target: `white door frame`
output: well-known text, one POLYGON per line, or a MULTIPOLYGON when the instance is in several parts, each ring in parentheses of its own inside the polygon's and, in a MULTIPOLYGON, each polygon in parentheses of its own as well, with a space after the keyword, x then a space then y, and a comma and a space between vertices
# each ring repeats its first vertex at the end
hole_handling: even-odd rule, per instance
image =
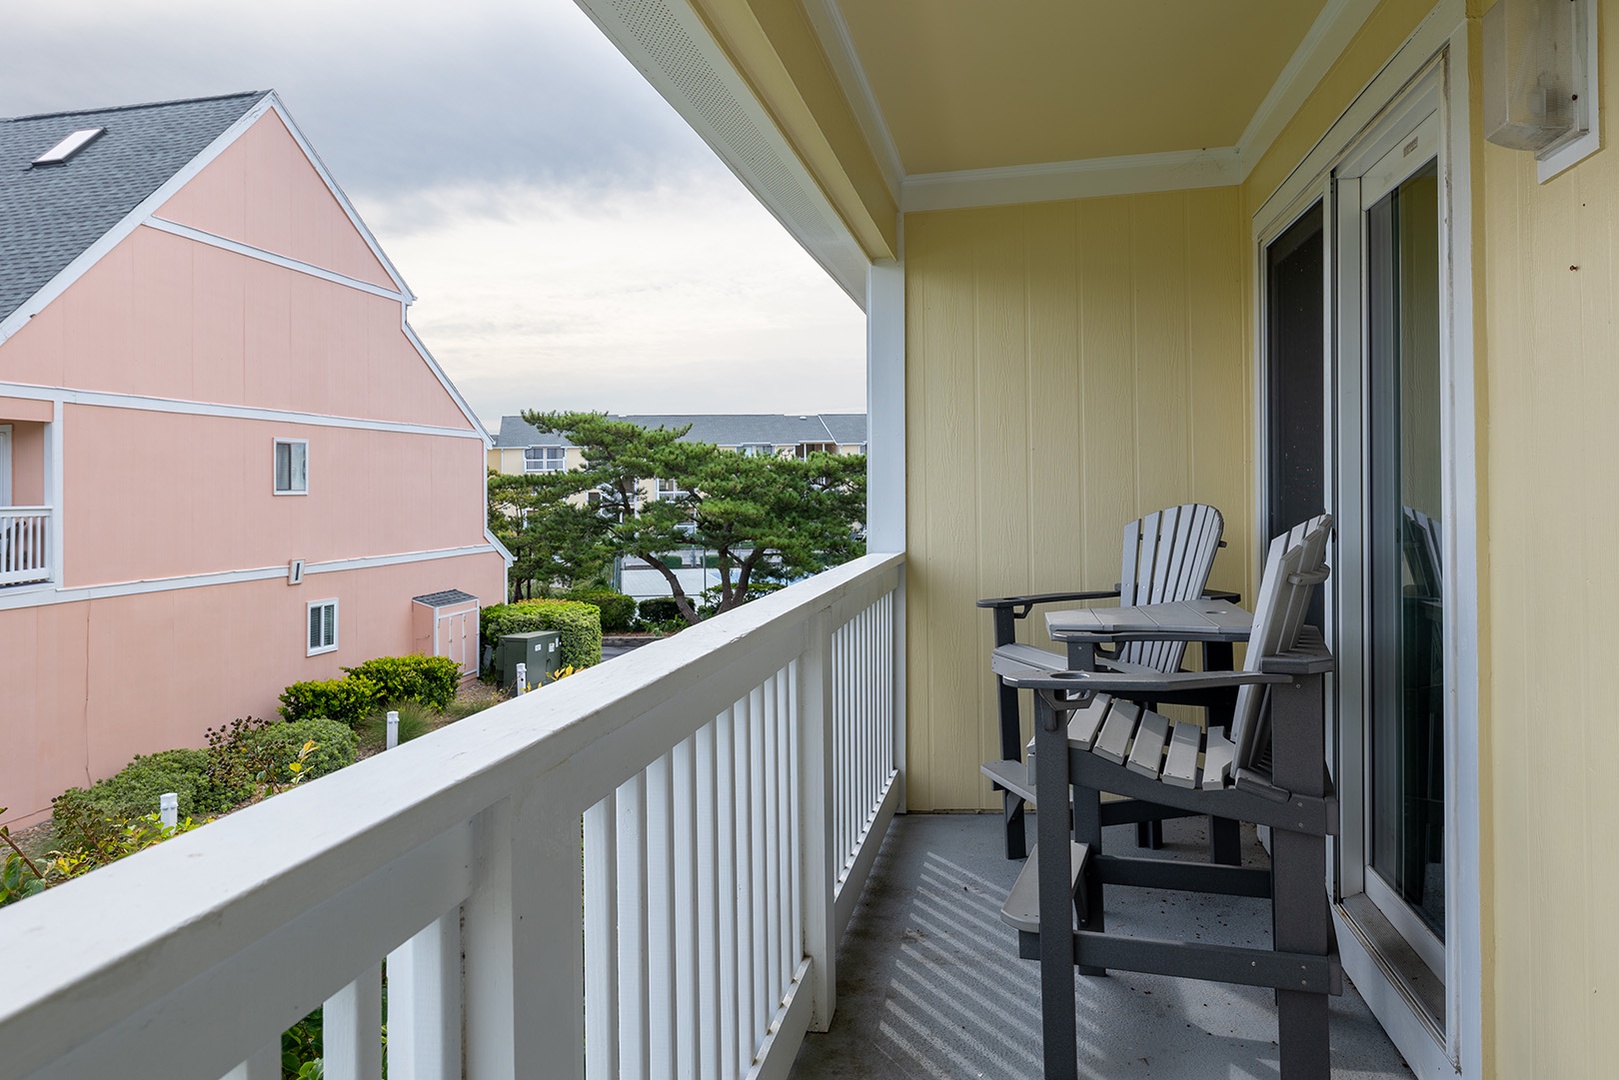
MULTIPOLYGON (((1374 164, 1420 115, 1427 94, 1439 117, 1441 268, 1442 445, 1447 459, 1442 492, 1446 577, 1458 583, 1448 598, 1443 640, 1446 671, 1447 936, 1443 1017, 1438 1030, 1391 972, 1374 939, 1355 924, 1342 902, 1335 907, 1344 968, 1417 1075, 1424 1078, 1482 1077, 1483 1017, 1478 707, 1477 492, 1472 315, 1472 205, 1468 124, 1467 31, 1462 0, 1443 0, 1254 216, 1255 341, 1255 535, 1261 535, 1268 501, 1265 448, 1264 247, 1317 198, 1325 196, 1328 257, 1327 332, 1332 333, 1329 392, 1342 393, 1348 383, 1359 385, 1362 352, 1360 284, 1334 271, 1351 220, 1358 245, 1361 201, 1356 167, 1374 164)), ((1357 674, 1364 666, 1354 593, 1362 584, 1347 570, 1363 561, 1355 528, 1339 530, 1327 610, 1341 673, 1336 683, 1334 776, 1359 778, 1365 749, 1360 724, 1337 723, 1338 716, 1362 716, 1365 707, 1357 674)), ((1363 890, 1364 802, 1358 781, 1339 784, 1344 828, 1335 842, 1331 886, 1338 901, 1363 890)), ((1358 425, 1333 423, 1341 401, 1327 409, 1329 482, 1334 513, 1364 489, 1363 446, 1358 425)))

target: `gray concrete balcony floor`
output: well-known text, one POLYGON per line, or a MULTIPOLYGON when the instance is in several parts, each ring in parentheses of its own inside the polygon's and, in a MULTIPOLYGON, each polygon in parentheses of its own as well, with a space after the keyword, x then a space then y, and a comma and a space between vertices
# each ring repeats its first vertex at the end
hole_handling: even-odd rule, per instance
MULTIPOLYGON (((838 952, 836 1008, 831 1032, 808 1035, 791 1072, 793 1080, 829 1078, 1039 1078, 1042 1072, 1037 963, 1016 958, 1016 933, 999 920, 1000 905, 1022 865, 1001 855, 999 815, 912 815, 897 816, 838 952)), ((1102 979, 1077 976, 1081 1077, 1273 1080, 1279 1075, 1272 990, 1116 972, 1102 979)), ((1170 938, 1189 932, 1210 942, 1264 947, 1270 938, 1268 906, 1263 900, 1108 887, 1108 930, 1170 938)), ((1336 1078, 1409 1078, 1413 1075, 1346 978, 1344 995, 1331 1001, 1332 1076, 1336 1078)), ((1165 857, 1196 857, 1204 850, 1205 819, 1166 822, 1165 857)), ((1134 850, 1134 826, 1107 829, 1103 844, 1112 851, 1134 850)), ((1269 860, 1246 826, 1244 864, 1263 865, 1269 860)))

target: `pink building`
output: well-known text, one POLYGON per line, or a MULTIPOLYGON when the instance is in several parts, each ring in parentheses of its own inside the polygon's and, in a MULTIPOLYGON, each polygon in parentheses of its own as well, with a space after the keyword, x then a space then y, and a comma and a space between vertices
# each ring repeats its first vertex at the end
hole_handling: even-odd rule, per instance
POLYGON ((413 295, 271 91, 217 98, 0 120, 0 804, 16 824, 42 819, 55 793, 112 774, 137 753, 201 743, 204 729, 238 716, 271 714, 286 683, 339 676, 341 668, 376 656, 433 650, 475 664, 475 607, 504 598, 505 553, 485 528, 485 431, 405 320, 413 295))

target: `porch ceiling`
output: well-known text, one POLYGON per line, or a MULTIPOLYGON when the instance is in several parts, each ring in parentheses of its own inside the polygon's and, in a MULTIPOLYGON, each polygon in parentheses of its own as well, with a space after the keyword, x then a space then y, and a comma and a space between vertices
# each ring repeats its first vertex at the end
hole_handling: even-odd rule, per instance
POLYGON ((1180 0, 1028 0, 1014 4, 987 4, 979 0, 887 0, 880 4, 832 1, 844 19, 855 56, 907 176, 1235 146, 1323 10, 1325 0, 1225 0, 1215 3, 1180 0))

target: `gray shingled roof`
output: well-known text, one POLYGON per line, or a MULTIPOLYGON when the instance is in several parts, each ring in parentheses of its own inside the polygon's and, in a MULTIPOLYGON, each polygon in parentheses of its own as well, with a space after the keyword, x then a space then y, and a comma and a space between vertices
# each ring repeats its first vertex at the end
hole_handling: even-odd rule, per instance
MULTIPOLYGON (((628 415, 608 414, 612 419, 628 421, 649 428, 675 428, 690 425, 685 441, 707 442, 727 447, 755 444, 792 445, 833 441, 845 445, 866 442, 866 416, 862 414, 642 414, 628 415)), ((559 434, 542 433, 516 416, 503 416, 495 443, 497 447, 513 448, 533 446, 573 446, 571 442, 559 434)))
POLYGON ((0 320, 12 313, 260 101, 269 91, 254 91, 230 96, 0 119, 0 320), (62 165, 32 167, 31 162, 75 130, 102 127, 106 132, 62 165))
POLYGON ((451 589, 438 592, 414 596, 412 600, 430 607, 439 608, 477 601, 477 597, 458 589, 451 589))

